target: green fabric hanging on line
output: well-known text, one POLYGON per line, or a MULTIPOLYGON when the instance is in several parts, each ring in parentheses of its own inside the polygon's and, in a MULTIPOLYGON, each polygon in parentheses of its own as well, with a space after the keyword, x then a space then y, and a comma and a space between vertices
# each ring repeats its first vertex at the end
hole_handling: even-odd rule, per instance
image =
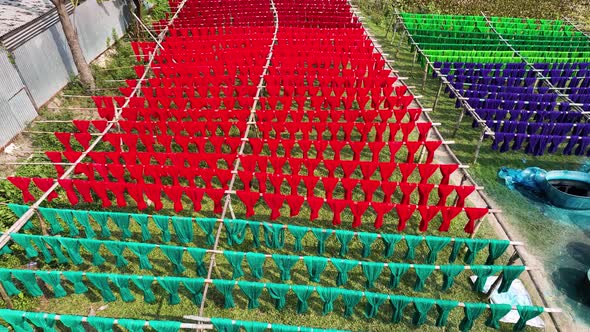
POLYGON ((38 286, 35 272, 28 270, 12 270, 12 276, 20 281, 30 295, 34 297, 39 297, 43 295, 43 293, 39 286, 38 286))
POLYGON ((290 288, 290 286, 285 284, 266 284, 270 297, 275 300, 275 308, 279 310, 281 310, 285 307, 286 303, 285 295, 289 292, 290 288))
POLYGON ((439 252, 451 242, 450 238, 437 237, 431 236, 426 236, 425 241, 430 251, 427 257, 426 262, 429 264, 433 264, 436 262, 439 252))
POLYGON ((125 276, 117 275, 113 275, 111 279, 111 280, 116 287, 119 288, 119 293, 121 297, 124 302, 133 302, 135 299, 131 292, 129 288, 129 284, 130 278, 125 276))
POLYGON ((240 330, 240 325, 234 324, 232 320, 231 319, 217 318, 211 318, 211 322, 215 329, 219 332, 239 332, 240 330))
POLYGON ((414 265, 414 270, 417 276, 416 281, 414 288, 415 291, 421 291, 424 287, 425 283, 427 279, 432 273, 435 269, 435 265, 414 265))
POLYGON ((71 210, 66 210, 58 209, 60 210, 56 210, 56 212, 60 219, 62 219, 66 224, 69 230, 69 236, 72 237, 76 237, 79 235, 79 231, 75 223, 73 218, 73 214, 71 210))
POLYGON ((502 280, 498 289, 498 293, 503 293, 508 291, 513 281, 517 279, 525 270, 525 266, 519 265, 512 265, 510 266, 504 266, 503 271, 502 280))
POLYGON ((459 329, 464 332, 471 330, 474 324, 474 322, 487 308, 486 304, 480 303, 465 303, 464 312, 465 316, 459 325, 459 329))
POLYGON ((10 249, 9 244, 7 244, 1 248, 0 249, 0 258, 2 255, 6 255, 11 254, 14 252, 10 249))
POLYGON ((171 241, 171 234, 169 228, 169 218, 168 216, 156 215, 152 215, 152 218, 154 222, 158 229, 160 229, 161 233, 161 240, 163 243, 167 243, 171 241))
POLYGON ((89 211, 90 216, 98 223, 101 229, 101 237, 105 238, 109 238, 111 235, 110 229, 108 227, 108 214, 107 212, 95 211, 89 211))
POLYGON ((90 224, 89 216, 87 211, 77 210, 73 210, 72 213, 76 220, 81 224, 84 229, 85 234, 87 238, 92 239, 96 237, 96 234, 90 224))
POLYGON ((56 321, 55 318, 56 314, 37 313, 29 312, 26 314, 26 318, 34 325, 44 332, 51 332, 56 331, 55 326, 56 321))
POLYGON ((39 207, 38 209, 42 216, 49 224, 51 231, 52 234, 58 234, 64 231, 64 229, 61 224, 57 219, 57 217, 54 209, 39 207))
POLYGON ((10 236, 14 242, 15 242, 25 250, 26 257, 30 259, 33 258, 38 257, 38 253, 37 251, 31 242, 29 237, 23 234, 13 233, 10 236))
POLYGON ((1 316, 3 320, 4 320, 13 328, 14 332, 34 332, 33 328, 27 323, 23 312, 17 311, 4 310, 0 310, 1 316))
POLYGON ((188 217, 182 217, 174 216, 170 219, 172 219, 172 224, 175 231, 176 236, 179 242, 183 244, 192 243, 194 236, 193 227, 193 223, 192 218, 188 217))
POLYGON ((483 292, 487 278, 495 273, 502 268, 498 266, 491 266, 485 265, 487 266, 471 266, 471 269, 477 278, 473 285, 473 290, 479 292, 483 292))
POLYGON ((196 273, 197 275, 202 277, 206 276, 208 271, 204 261, 205 254, 207 253, 206 249, 189 247, 187 250, 189 254, 195 262, 196 264, 196 273))
POLYGON ((263 267, 266 259, 265 255, 260 253, 249 252, 247 253, 246 254, 246 260, 250 269, 253 278, 259 280, 263 278, 263 267))
POLYGON ((139 265, 140 269, 145 269, 150 270, 154 269, 149 259, 148 256, 153 250, 155 246, 147 245, 142 243, 128 242, 127 247, 130 251, 138 257, 139 261, 139 265))
MULTIPOLYGON (((25 213, 29 210, 29 206, 10 203, 9 202, 8 206, 15 215, 20 218, 25 213)), ((23 225, 22 230, 29 230, 33 228, 33 224, 31 220, 29 220, 23 225)))
POLYGON ((471 264, 474 262, 475 258, 479 252, 489 245, 489 240, 485 239, 472 239, 466 242, 468 249, 468 250, 466 254, 465 253, 464 262, 467 264, 471 264))
POLYGON ((399 284, 404 274, 409 270, 410 266, 410 264, 404 263, 390 263, 389 262, 388 267, 390 269, 391 273, 389 281, 389 288, 392 289, 396 289, 399 284))
POLYGON ((336 233, 336 237, 341 246, 339 253, 340 257, 344 257, 348 254, 349 250, 348 246, 350 242, 354 236, 354 232, 353 231, 343 230, 337 230, 336 233))
POLYGON ((170 321, 150 321, 149 324, 150 327, 158 332, 176 332, 180 330, 181 324, 180 322, 170 321))
POLYGON ((149 225, 149 220, 148 215, 142 214, 130 214, 131 218, 133 218, 140 227, 143 241, 147 241, 151 239, 152 237, 151 233, 150 233, 148 225, 149 225))
POLYGON ((294 238, 294 242, 293 251, 295 252, 303 251, 302 240, 308 232, 308 228, 306 227, 299 226, 293 225, 288 225, 287 227, 289 231, 294 238))
POLYGON ((4 288, 8 296, 12 297, 21 293, 21 291, 17 288, 16 287, 12 281, 11 272, 9 271, 0 269, 0 283, 4 288))
POLYGON ((436 302, 434 300, 428 299, 414 298, 413 302, 415 310, 415 313, 413 317, 413 324, 417 326, 421 326, 426 322, 429 311, 430 311, 436 302))
POLYGON ((105 317, 91 316, 87 317, 87 322, 99 332, 111 332, 113 331, 114 319, 105 317))
POLYGON ((362 255, 363 258, 369 257, 371 253, 371 246, 373 243, 377 238, 377 234, 373 233, 360 232, 359 234, 358 232, 358 237, 359 241, 363 244, 362 255))
POLYGON ((297 297, 298 300, 297 305, 297 313, 299 314, 303 314, 307 312, 308 310, 308 302, 307 302, 309 298, 313 293, 314 292, 314 288, 309 286, 299 285, 293 285, 292 288, 297 297))
POLYGON ((201 279, 197 279, 192 278, 188 279, 184 279, 182 282, 184 286, 191 295, 191 301, 196 305, 200 305, 202 301, 202 291, 204 283, 205 282, 201 279))
POLYGON ((273 260, 281 272, 281 281, 286 281, 291 279, 291 270, 295 264, 299 261, 299 256, 291 256, 285 255, 273 254, 272 257, 273 260))
POLYGON ((55 271, 48 272, 42 271, 36 274, 39 278, 53 290, 54 296, 55 298, 59 298, 63 297, 67 295, 67 293, 61 284, 61 276, 59 272, 55 271))
POLYGON ((126 248, 126 247, 125 243, 111 242, 105 242, 104 244, 107 249, 108 250, 109 250, 116 259, 116 267, 122 267, 128 265, 129 262, 126 259, 123 254, 126 248))
POLYGON ((115 302, 116 298, 112 291, 108 281, 109 281, 108 276, 91 273, 86 273, 86 277, 95 287, 100 293, 102 297, 105 302, 115 302))
POLYGON ((536 306, 523 306, 517 305, 517 310, 520 317, 516 324, 514 325, 513 330, 516 331, 520 331, 524 329, 526 325, 526 322, 538 316, 544 312, 544 308, 536 306))
POLYGON ((336 282, 337 286, 341 286, 346 284, 348 280, 348 272, 355 267, 359 265, 359 261, 342 259, 331 258, 331 262, 338 272, 336 282))
POLYGON ((323 257, 305 256, 304 261, 306 267, 309 275, 310 281, 315 282, 320 282, 320 277, 322 273, 325 269, 328 263, 328 259, 323 257))
POLYGON ((492 328, 499 329, 500 327, 499 321, 506 315, 511 311, 512 307, 510 304, 490 304, 490 314, 488 318, 485 323, 485 325, 492 328))
POLYGON ((319 295, 321 299, 324 303, 322 313, 323 315, 327 315, 329 313, 333 311, 333 306, 334 302, 340 295, 340 294, 339 290, 334 288, 320 287, 316 287, 316 290, 319 295))
POLYGON ((83 281, 83 277, 82 273, 78 272, 65 271, 61 273, 65 278, 73 284, 75 294, 82 294, 87 292, 88 290, 87 286, 85 285, 83 281))
POLYGON ((241 323, 241 327, 247 332, 263 332, 267 329, 268 323, 250 321, 242 321, 241 323))
POLYGON ((141 320, 129 319, 118 319, 118 325, 124 328, 130 332, 140 332, 144 331, 144 328, 146 321, 141 320))
POLYGON ((178 290, 181 283, 182 279, 175 277, 157 277, 158 284, 170 295, 168 301, 170 305, 176 305, 180 303, 180 298, 178 290))
POLYGON ((366 289, 370 289, 374 287, 374 283, 379 277, 380 276, 383 269, 384 265, 383 263, 373 262, 362 262, 362 270, 364 275, 366 279, 365 287, 366 289))
POLYGON ((265 243, 268 248, 277 249, 282 249, 284 246, 285 234, 283 225, 279 224, 267 224, 263 224, 264 234, 265 243))
POLYGON ((412 299, 408 297, 404 296, 396 296, 392 295, 389 300, 392 307, 392 317, 391 322, 396 323, 402 322, 401 321, 403 316, 403 312, 407 305, 412 302, 412 299))
POLYGON ((78 316, 66 315, 60 315, 60 320, 64 325, 70 329, 70 332, 84 332, 86 331, 82 324, 82 317, 78 316))
POLYGON ((488 248, 489 254, 486 260, 485 264, 488 265, 494 265, 496 259, 498 259, 508 248, 510 244, 510 241, 502 240, 490 240, 490 242, 488 248))
POLYGON ((344 317, 352 317, 355 308, 362 298, 362 292, 357 291, 353 290, 343 289, 342 288, 341 293, 344 304, 344 317))
POLYGON ((224 220, 223 222, 226 232, 227 242, 229 246, 239 245, 242 244, 245 239, 246 227, 247 225, 245 221, 241 220, 224 220))
POLYGON ((89 240, 81 240, 80 242, 81 246, 85 248, 92 256, 92 264, 95 266, 100 266, 106 262, 106 261, 100 254, 100 248, 102 247, 102 243, 101 241, 89 240))
POLYGON ((111 219, 117 226, 122 232, 121 240, 122 239, 124 240, 132 237, 132 234, 129 228, 130 226, 130 215, 127 213, 111 212, 110 211, 109 216, 111 219))
POLYGON ((227 309, 234 308, 235 306, 232 292, 234 288, 234 281, 213 279, 213 284, 218 291, 224 296, 224 308, 227 309))
POLYGON ((206 237, 206 241, 207 245, 212 245, 215 243, 214 230, 215 232, 216 219, 210 218, 199 218, 201 219, 196 219, 196 221, 199 226, 204 232, 206 237))
POLYGON ((180 247, 176 247, 164 245, 160 246, 161 250, 174 266, 173 274, 182 274, 186 269, 182 264, 183 257, 184 253, 184 248, 180 247))
POLYGON ((252 245, 255 249, 260 247, 260 224, 256 222, 249 222, 248 225, 250 229, 252 236, 252 245))
POLYGON ((419 245, 422 241, 422 237, 420 236, 406 235, 404 237, 408 249, 406 253, 405 258, 407 260, 413 260, 415 257, 415 249, 417 245, 419 245))
POLYGON ((325 252, 325 243, 327 239, 331 237, 332 233, 332 231, 319 228, 313 228, 312 231, 313 234, 317 240, 318 241, 317 246, 317 251, 318 255, 323 255, 325 252))
POLYGON ((74 265, 81 265, 84 261, 80 254, 80 244, 78 240, 77 239, 63 238, 59 237, 58 240, 63 247, 65 248, 67 253, 70 258, 70 259, 74 265))
POLYGON ((402 239, 402 236, 394 234, 391 234, 381 233, 381 239, 383 242, 385 248, 383 252, 384 259, 385 258, 389 258, 393 256, 395 249, 396 244, 402 239))
POLYGON ((244 274, 242 267, 242 263, 244 259, 244 253, 240 252, 224 251, 223 254, 226 259, 232 267, 233 272, 232 273, 232 279, 237 279, 245 275, 244 274))
POLYGON ((443 277, 443 281, 442 290, 445 291, 449 289, 449 288, 453 286, 455 278, 463 271, 464 271, 464 266, 462 265, 441 265, 440 268, 441 273, 442 271, 443 277))
POLYGON ((250 282, 244 281, 238 281, 238 286, 244 294, 248 299, 248 309, 257 309, 260 305, 259 298, 264 288, 261 284, 257 283, 250 282))
POLYGON ((143 292, 143 296, 144 302, 149 303, 155 303, 156 299, 152 289, 152 285, 156 277, 151 277, 145 276, 141 277, 137 276, 131 276, 131 281, 143 292))
POLYGON ((385 294, 373 293, 369 292, 365 292, 365 296, 367 301, 367 305, 365 311, 365 316, 368 318, 374 318, 378 313, 379 308, 388 298, 389 297, 385 294))
POLYGON ((436 321, 435 326, 440 327, 446 326, 448 319, 450 313, 452 309, 458 307, 459 303, 458 301, 441 300, 437 300, 436 302, 436 306, 438 314, 437 320, 436 321))
POLYGON ((453 246, 448 262, 450 263, 454 263, 456 260, 459 254, 461 249, 465 243, 466 242, 464 239, 456 238, 453 244, 453 246))

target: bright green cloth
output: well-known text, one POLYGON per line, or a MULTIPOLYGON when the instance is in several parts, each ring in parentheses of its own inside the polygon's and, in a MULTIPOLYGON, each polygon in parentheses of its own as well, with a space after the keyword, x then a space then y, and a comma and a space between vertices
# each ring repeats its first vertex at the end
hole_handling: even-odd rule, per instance
POLYGON ((328 259, 323 257, 305 256, 304 261, 306 267, 309 275, 310 281, 319 283, 322 272, 324 271, 328 263, 328 259))
POLYGON ((246 254, 246 260, 250 269, 253 278, 257 279, 258 280, 262 279, 264 274, 263 269, 266 257, 264 254, 260 253, 249 252, 247 253, 246 254))

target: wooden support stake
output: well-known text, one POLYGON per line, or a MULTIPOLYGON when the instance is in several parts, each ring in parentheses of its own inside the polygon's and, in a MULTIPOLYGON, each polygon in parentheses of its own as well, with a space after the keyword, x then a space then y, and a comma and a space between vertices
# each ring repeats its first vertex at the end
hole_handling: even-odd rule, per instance
POLYGON ((423 93, 424 92, 427 78, 428 70, 428 66, 427 63, 424 67, 424 71, 423 76, 422 85, 421 89, 423 93))
POLYGON ((451 137, 456 137, 456 135, 463 119, 465 115, 466 110, 462 110, 460 113, 459 117, 451 135, 451 137))
POLYGON ((474 158, 473 163, 474 165, 478 163, 477 162, 481 147, 483 140, 485 136, 485 128, 483 129, 481 134, 474 154, 474 158))
POLYGON ((42 233, 44 236, 48 236, 49 235, 47 231, 47 227, 44 220, 39 212, 39 210, 35 210, 35 212, 40 222, 40 226, 42 233))
POLYGON ((435 98, 432 108, 432 112, 434 112, 438 104, 439 99, 442 92, 443 86, 444 84, 442 80, 441 81, 441 82, 435 98))
POLYGON ((396 49, 395 55, 395 58, 397 58, 401 47, 401 45, 406 34, 406 30, 403 30, 401 35, 400 38, 398 45, 396 49))
POLYGON ((14 307, 12 302, 1 283, 0 284, 0 297, 2 298, 6 305, 9 309, 13 309, 14 307))

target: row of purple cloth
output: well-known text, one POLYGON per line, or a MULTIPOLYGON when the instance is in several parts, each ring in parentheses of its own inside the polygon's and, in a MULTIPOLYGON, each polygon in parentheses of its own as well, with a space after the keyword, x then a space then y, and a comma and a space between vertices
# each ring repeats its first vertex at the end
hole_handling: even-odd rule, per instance
POLYGON ((474 110, 482 120, 510 121, 527 122, 546 123, 544 122, 553 123, 578 123, 582 120, 583 116, 580 112, 574 111, 566 111, 562 112, 554 111, 539 111, 517 110, 489 109, 479 108, 474 110))
POLYGON ((486 120, 486 124, 493 132, 514 133, 522 133, 532 135, 541 135, 564 136, 572 135, 586 137, 590 132, 590 124, 586 123, 580 123, 576 124, 570 123, 541 123, 517 121, 506 121, 486 120))
MULTIPOLYGON (((559 147, 567 138, 564 136, 540 135, 535 135, 508 133, 502 133, 498 132, 494 134, 492 149, 501 152, 506 152, 510 150, 521 150, 524 144, 527 143, 524 152, 536 156, 542 156, 545 152, 550 153, 556 153, 559 147)), ((590 137, 571 136, 567 144, 563 149, 562 153, 565 155, 590 156, 590 137)))

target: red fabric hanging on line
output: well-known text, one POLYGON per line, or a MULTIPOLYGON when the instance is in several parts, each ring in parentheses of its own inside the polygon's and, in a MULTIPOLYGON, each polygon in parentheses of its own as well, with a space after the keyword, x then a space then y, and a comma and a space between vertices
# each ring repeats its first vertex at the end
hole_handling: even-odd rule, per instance
POLYGON ((328 199, 327 202, 333 213, 333 218, 332 223, 335 227, 336 226, 341 224, 341 212, 348 206, 349 202, 345 200, 332 199, 328 199))
POLYGON ((236 193, 239 198, 245 206, 246 208, 246 217, 250 217, 254 215, 255 214, 254 207, 259 199, 260 195, 259 193, 247 191, 237 191, 236 193))
POLYGON ((26 203, 35 200, 34 196, 30 193, 29 188, 31 180, 30 178, 14 177, 8 177, 7 180, 8 180, 15 186, 19 189, 21 190, 22 194, 23 201, 26 203))
POLYGON ((431 220, 437 215, 441 207, 435 206, 418 206, 418 209, 420 214, 422 218, 420 222, 419 229, 419 231, 424 232, 428 229, 428 225, 431 220))
POLYGON ((377 215, 374 223, 374 227, 377 229, 381 228, 383 224, 385 214, 389 213, 394 207, 395 206, 394 204, 386 203, 371 203, 372 208, 374 209, 377 215))
POLYGON ((353 220, 352 227, 355 228, 360 227, 362 223, 362 217, 365 212, 369 206, 369 202, 351 202, 350 201, 349 206, 353 215, 353 220))
POLYGON ((466 214, 469 220, 465 227, 464 228, 465 232, 469 233, 473 233, 475 229, 476 221, 482 218, 487 214, 489 210, 486 208, 477 208, 468 207, 464 208, 466 214))
MULTIPOLYGON (((53 186, 55 182, 54 179, 42 178, 34 178, 32 179, 35 184, 41 191, 45 193, 46 192, 53 186)), ((58 197, 57 191, 53 190, 47 197, 47 201, 50 202, 54 199, 58 197)))
POLYGON ((410 219, 416 208, 416 205, 411 205, 399 204, 395 206, 399 219, 398 227, 398 231, 403 231, 405 228, 408 220, 410 219))

